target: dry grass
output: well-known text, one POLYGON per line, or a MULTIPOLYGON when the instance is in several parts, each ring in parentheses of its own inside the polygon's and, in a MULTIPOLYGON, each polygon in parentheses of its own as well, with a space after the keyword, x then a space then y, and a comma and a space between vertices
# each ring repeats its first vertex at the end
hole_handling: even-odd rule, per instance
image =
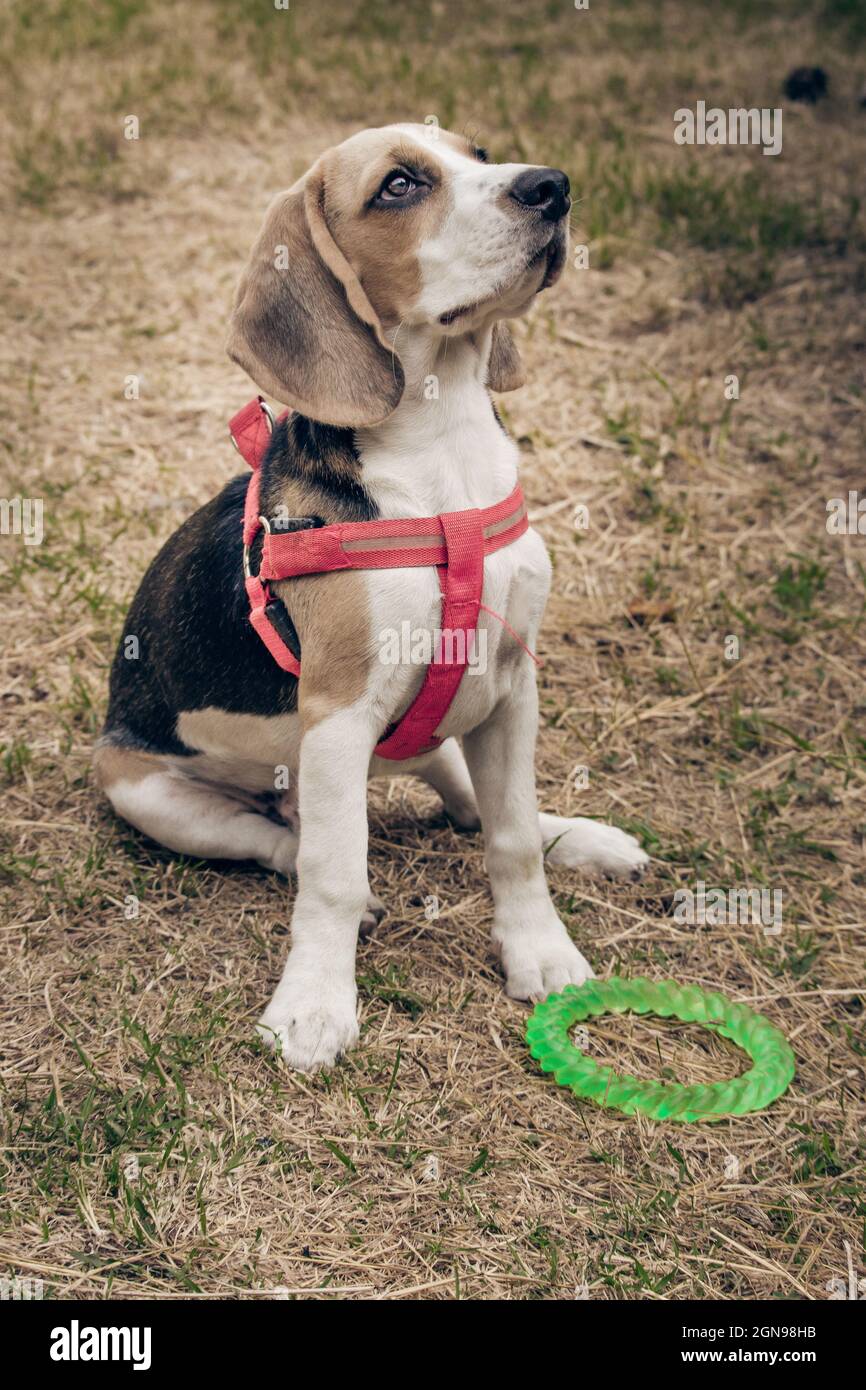
MULTIPOLYGON (((293 6, 289 16, 240 6, 101 2, 91 9, 58 3, 12 13, 3 72, 15 85, 0 145, 14 204, 4 218, 4 301, 15 328, 3 347, 3 494, 44 497, 46 538, 39 548, 2 537, 4 859, 1 1260, 13 1272, 41 1275, 55 1296, 157 1298, 274 1296, 548 1298, 828 1298, 830 1281, 864 1273, 864 786, 864 538, 827 535, 825 501, 863 484, 864 238, 855 192, 866 154, 866 115, 856 108, 858 33, 845 5, 593 5, 586 15, 556 4, 451 6, 293 6), (540 792, 547 807, 611 818, 640 832, 656 863, 640 888, 554 877, 558 901, 578 943, 599 970, 669 975, 755 1002, 791 1038, 799 1068, 791 1091, 767 1112, 706 1128, 657 1126, 580 1105, 539 1073, 523 1045, 524 1010, 506 999, 487 942, 489 907, 478 841, 452 831, 417 785, 396 781, 372 799, 371 880, 390 916, 359 954, 363 1045, 331 1073, 302 1079, 260 1053, 251 1028, 286 953, 291 888, 263 871, 179 862, 111 818, 87 772, 121 615, 150 556, 181 519, 236 471, 224 424, 251 389, 220 352, 230 292, 266 200, 326 144, 364 123, 426 113, 479 129, 496 156, 525 152, 574 171, 593 270, 571 271, 521 332, 530 385, 502 403, 525 452, 524 487, 557 563, 543 641, 540 792), (831 71, 831 100, 817 111, 785 108, 785 153, 677 149, 670 138, 672 110, 697 99, 773 106, 788 67, 815 59, 831 71), (670 915, 673 891, 701 879, 710 886, 763 885, 784 893, 783 934, 747 925, 684 927, 670 915), (139 113, 143 139, 123 141, 121 118, 139 113), (660 604, 658 618, 629 618, 635 600, 660 604), (140 400, 123 399, 127 375, 141 376, 140 400), (577 503, 589 506, 589 530, 572 527, 577 503), (739 376, 740 400, 724 400, 727 374, 739 376)), ((739 1054, 696 1029, 606 1019, 592 1028, 594 1052, 641 1074, 706 1080, 740 1066, 739 1054)))

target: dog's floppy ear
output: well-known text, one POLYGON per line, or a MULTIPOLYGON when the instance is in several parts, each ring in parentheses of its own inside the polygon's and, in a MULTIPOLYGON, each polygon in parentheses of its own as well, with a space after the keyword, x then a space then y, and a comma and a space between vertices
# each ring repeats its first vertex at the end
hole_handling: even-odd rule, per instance
POLYGON ((500 393, 517 389, 525 383, 522 361, 508 324, 502 320, 494 322, 487 372, 487 384, 491 390, 500 393))
POLYGON ((226 350, 262 390, 308 417, 331 425, 360 427, 378 424, 393 412, 402 395, 404 380, 401 364, 382 335, 381 324, 359 280, 332 237, 325 218, 323 165, 321 160, 301 181, 273 200, 237 290, 226 350))

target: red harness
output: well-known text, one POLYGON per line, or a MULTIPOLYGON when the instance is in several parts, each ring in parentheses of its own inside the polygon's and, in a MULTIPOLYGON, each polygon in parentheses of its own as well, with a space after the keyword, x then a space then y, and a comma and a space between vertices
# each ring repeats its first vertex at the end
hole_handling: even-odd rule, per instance
POLYGON ((250 602, 250 622, 279 667, 298 678, 301 664, 275 628, 268 614, 271 582, 331 571, 436 566, 443 598, 440 631, 454 635, 447 645, 440 640, 418 695, 398 723, 386 732, 374 751, 385 759, 404 760, 437 748, 442 740, 434 736, 455 696, 473 648, 481 600, 485 556, 519 538, 528 528, 526 505, 519 483, 506 499, 487 509, 470 509, 423 518, 333 524, 317 528, 275 533, 260 512, 260 466, 269 444, 272 416, 260 396, 235 415, 228 426, 233 442, 252 470, 246 494, 243 528, 245 588, 250 602), (265 529, 259 572, 253 576, 249 564, 250 545, 261 529, 265 529))

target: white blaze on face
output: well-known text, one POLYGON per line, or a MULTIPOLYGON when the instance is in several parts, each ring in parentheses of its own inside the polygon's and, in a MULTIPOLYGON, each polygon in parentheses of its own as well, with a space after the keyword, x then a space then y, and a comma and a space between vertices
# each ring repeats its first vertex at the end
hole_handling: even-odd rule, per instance
POLYGON ((520 164, 486 164, 460 153, 442 139, 433 144, 431 152, 443 168, 451 206, 436 234, 422 242, 417 253, 423 286, 412 317, 421 322, 432 322, 458 308, 488 299, 512 284, 527 264, 527 253, 538 249, 529 242, 532 231, 516 207, 512 211, 500 204, 503 196, 519 174, 532 166, 520 164))

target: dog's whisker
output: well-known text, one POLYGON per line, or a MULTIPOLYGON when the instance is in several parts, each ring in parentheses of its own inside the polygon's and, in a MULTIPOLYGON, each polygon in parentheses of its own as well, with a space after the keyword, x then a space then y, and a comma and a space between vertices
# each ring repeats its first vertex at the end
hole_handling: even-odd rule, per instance
POLYGON ((394 340, 391 349, 391 359, 393 379, 397 382, 397 370, 396 370, 398 358, 397 353, 397 342, 399 335, 400 329, 404 326, 405 320, 400 320, 394 334, 394 340))

